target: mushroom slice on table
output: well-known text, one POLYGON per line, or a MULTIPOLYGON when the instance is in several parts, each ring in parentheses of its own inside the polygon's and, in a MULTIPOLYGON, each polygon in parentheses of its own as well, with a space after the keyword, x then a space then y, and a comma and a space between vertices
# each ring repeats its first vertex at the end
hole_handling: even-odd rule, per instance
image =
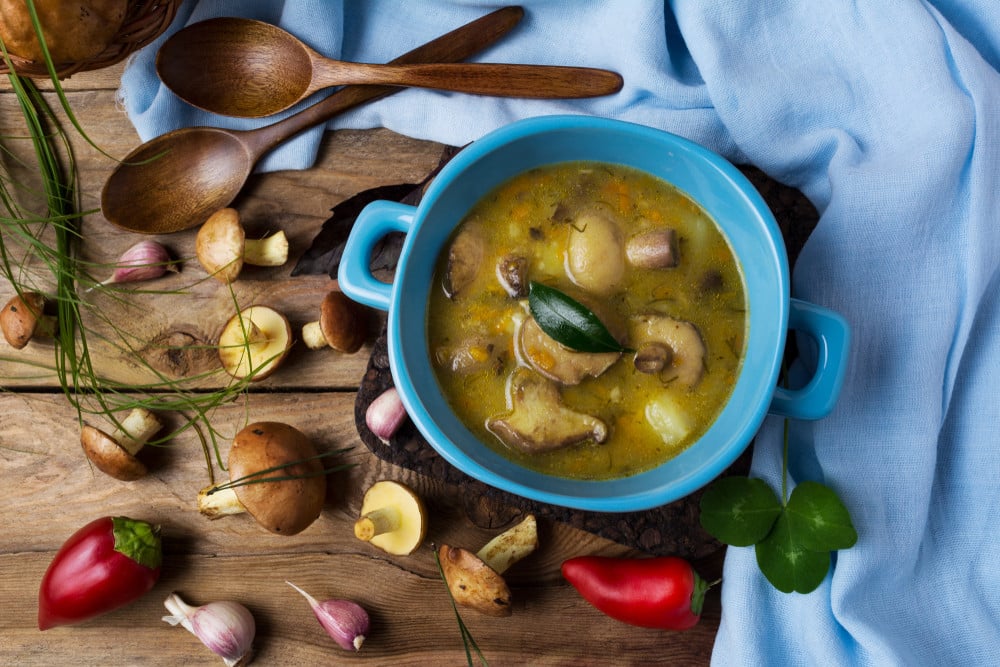
POLYGON ((321 303, 319 319, 302 326, 302 340, 309 349, 320 349, 326 346, 343 353, 349 354, 359 351, 367 336, 366 315, 364 307, 338 291, 329 291, 321 303))
POLYGON ((272 308, 258 305, 249 307, 239 312, 230 319, 220 335, 218 348, 220 360, 225 371, 233 377, 242 378, 250 376, 253 381, 260 381, 271 375, 284 359, 292 344, 292 334, 290 324, 285 316, 272 308))
POLYGON ((660 378, 665 382, 677 381, 687 388, 695 386, 701 378, 704 371, 706 349, 700 333, 694 324, 665 315, 652 313, 635 316, 632 320, 630 340, 637 350, 644 350, 646 345, 653 343, 664 344, 670 348, 669 363, 665 363, 660 373, 660 378))
POLYGON ((519 358, 540 374, 564 385, 576 385, 586 378, 599 376, 614 364, 620 357, 620 352, 606 352, 594 353, 574 351, 561 344, 544 332, 533 317, 526 317, 521 322, 515 334, 515 351, 519 358))
POLYGON ((162 424, 155 414, 144 408, 138 407, 131 411, 110 434, 89 424, 84 424, 81 430, 81 445, 88 459, 100 470, 111 477, 124 481, 133 481, 147 475, 148 469, 136 456, 139 450, 162 428, 162 424))
POLYGON ((354 528, 355 536, 393 555, 409 555, 424 541, 426 533, 426 512, 422 500, 409 488, 401 483, 387 480, 378 482, 371 486, 365 494, 360 517, 356 522, 354 528))
POLYGON ((11 298, 5 305, 0 313, 0 327, 7 342, 16 349, 23 349, 34 336, 41 335, 51 337, 55 332, 55 318, 43 312, 46 301, 45 296, 38 292, 25 292, 11 298))
POLYGON ((298 429, 280 422, 258 422, 247 425, 235 437, 227 459, 231 484, 205 487, 198 495, 198 511, 212 519, 247 511, 265 530, 282 535, 295 535, 311 525, 321 513, 326 493, 326 480, 323 466, 311 441, 298 429), (272 478, 276 481, 263 481, 272 478))
POLYGON ((494 538, 475 554, 463 548, 452 547, 446 544, 441 546, 438 554, 445 580, 456 603, 476 610, 487 615, 501 617, 510 616, 512 612, 510 588, 502 575, 513 565, 538 548, 537 523, 534 515, 529 514, 518 524, 494 538))
POLYGON ((281 231, 262 239, 247 239, 237 211, 232 208, 224 208, 213 214, 201 226, 196 236, 196 256, 207 273, 221 282, 228 284, 232 282, 239 276, 244 263, 259 266, 280 266, 286 263, 288 256, 288 242, 285 233, 281 231))
POLYGON ((596 417, 571 410, 564 405, 557 386, 536 373, 523 368, 514 370, 508 381, 508 401, 510 413, 488 419, 486 425, 489 430, 511 448, 527 453, 540 453, 590 441, 602 444, 608 437, 608 428, 604 421, 596 417))

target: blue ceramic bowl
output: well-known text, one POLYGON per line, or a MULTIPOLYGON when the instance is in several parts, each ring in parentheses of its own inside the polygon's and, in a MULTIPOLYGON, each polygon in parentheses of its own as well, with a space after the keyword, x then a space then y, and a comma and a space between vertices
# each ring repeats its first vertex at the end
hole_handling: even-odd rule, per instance
POLYGON ((408 413, 430 445, 451 464, 476 479, 509 492, 546 503, 594 511, 622 512, 643 510, 677 500, 713 480, 740 456, 769 412, 800 419, 818 419, 831 411, 841 387, 848 354, 849 330, 842 317, 826 309, 790 298, 787 256, 779 229, 761 196, 738 170, 717 154, 671 133, 619 121, 583 116, 547 116, 520 121, 493 132, 467 146, 439 172, 417 207, 382 201, 368 205, 357 220, 347 242, 338 274, 340 289, 357 302, 388 311, 388 351, 393 378, 408 413), (741 264, 749 300, 749 324, 745 358, 731 398, 708 431, 677 457, 647 472, 611 481, 583 481, 556 477, 529 470, 504 458, 479 441, 455 416, 439 389, 429 357, 425 315, 436 259, 453 229, 481 197, 516 174, 545 164, 582 160, 618 163, 643 170, 668 181, 697 201, 720 226, 741 264), (788 329, 797 329, 815 340, 818 363, 812 380, 796 391, 776 387, 788 329), (367 264, 375 243, 394 230, 407 233, 393 283, 387 284, 374 279, 367 264))

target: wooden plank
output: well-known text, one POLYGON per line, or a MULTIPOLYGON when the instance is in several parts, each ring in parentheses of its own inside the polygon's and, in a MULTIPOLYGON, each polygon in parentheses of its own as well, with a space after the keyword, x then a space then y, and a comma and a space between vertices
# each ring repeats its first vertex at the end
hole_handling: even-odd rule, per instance
MULTIPOLYGON (((320 519, 298 536, 269 535, 244 515, 209 521, 196 512, 193 496, 208 480, 205 459, 195 433, 187 432, 149 458, 154 472, 137 482, 122 483, 89 468, 77 444, 78 430, 74 412, 61 396, 0 393, 0 535, 0 588, 9 612, 0 616, 0 665, 50 666, 71 655, 78 664, 152 665, 215 664, 215 658, 186 633, 160 622, 162 600, 174 589, 195 603, 234 598, 251 608, 259 623, 258 664, 319 664, 332 660, 365 659, 380 664, 463 664, 464 654, 454 617, 434 562, 431 544, 449 543, 477 547, 500 529, 475 526, 462 512, 461 491, 384 463, 358 442, 351 415, 353 392, 251 395, 245 404, 225 406, 212 416, 219 433, 231 433, 248 419, 283 419, 304 431, 323 449, 356 446, 344 460, 357 464, 351 471, 332 474, 327 505, 320 519), (35 627, 37 586, 56 549, 78 527, 101 515, 125 514, 160 524, 165 546, 165 568, 157 588, 134 605, 83 625, 40 632, 35 627), (410 484, 427 501, 430 517, 428 544, 409 557, 392 557, 352 537, 364 489, 377 479, 396 478, 410 484), (371 612, 374 630, 361 655, 344 654, 326 638, 304 601, 283 583, 288 579, 323 597, 344 597, 360 601, 371 612)), ((565 558, 582 553, 631 555, 627 549, 563 525, 541 524, 542 548, 510 571, 516 606, 511 619, 492 619, 467 611, 462 615, 492 664, 535 664, 646 665, 652 655, 668 664, 704 664, 719 612, 716 594, 710 594, 705 621, 687 633, 667 633, 625 626, 599 615, 560 578, 559 566, 565 558)))
MULTIPOLYGON (((334 205, 359 191, 382 184, 420 181, 438 163, 442 146, 383 131, 326 133, 316 169, 253 176, 235 204, 250 236, 260 236, 281 229, 289 236, 290 256, 287 265, 275 268, 247 267, 231 289, 208 277, 194 256, 195 229, 158 238, 181 263, 181 272, 156 281, 139 284, 136 288, 161 292, 153 295, 135 295, 108 290, 82 294, 85 309, 92 309, 86 323, 93 331, 91 351, 99 374, 120 382, 139 386, 156 380, 157 371, 174 380, 219 370, 216 358, 205 350, 215 344, 223 325, 240 308, 259 303, 276 307, 288 317, 295 332, 316 317, 320 300, 336 283, 327 276, 289 277, 297 259, 307 249, 334 205), (129 347, 141 351, 138 359, 129 347)), ((299 344, 288 357, 285 371, 268 379, 262 387, 300 387, 321 388, 357 386, 370 346, 350 357, 327 350, 312 353, 299 344)), ((82 125, 102 149, 114 157, 126 154, 138 141, 124 117, 114 109, 112 92, 88 91, 69 95, 74 108, 88 109, 82 125)), ((104 279, 120 253, 143 237, 117 229, 96 213, 85 218, 80 259, 96 279, 104 279)), ((99 209, 99 191, 115 162, 71 132, 72 144, 78 166, 84 210, 99 209)), ((43 343, 0 361, 0 385, 18 387, 57 384, 53 376, 38 378, 38 369, 16 364, 12 359, 51 367, 52 347, 43 343)), ((0 95, 0 135, 23 133, 12 97, 0 95)), ((23 282, 50 291, 55 280, 45 266, 35 263, 23 282)), ((231 381, 227 376, 216 372, 195 382, 194 386, 219 388, 231 381)), ((17 155, 5 158, 8 166, 15 167, 15 158, 33 164, 28 144, 13 142, 17 155)), ((382 321, 381 314, 372 311, 368 325, 372 341, 382 321)), ((14 289, 5 282, 0 287, 0 303, 13 295, 14 289)), ((38 187, 29 170, 15 169, 14 174, 38 187)))

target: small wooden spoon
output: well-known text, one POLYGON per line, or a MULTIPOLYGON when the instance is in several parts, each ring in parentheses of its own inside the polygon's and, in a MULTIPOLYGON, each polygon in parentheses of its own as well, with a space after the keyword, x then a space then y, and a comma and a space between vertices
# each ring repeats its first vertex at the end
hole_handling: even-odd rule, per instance
MULTIPOLYGON (((239 192, 260 157, 287 139, 340 113, 368 101, 397 92, 401 88, 385 86, 347 86, 319 102, 283 120, 258 129, 240 131, 206 127, 183 128, 150 140, 130 153, 109 177, 102 190, 102 213, 108 221, 126 230, 148 234, 160 234, 180 231, 201 224, 214 212, 229 205, 239 192)), ((466 58, 496 41, 516 25, 523 15, 523 9, 515 6, 497 10, 399 57, 393 63, 454 62, 466 58)))
POLYGON ((386 64, 351 63, 326 58, 304 44, 291 34, 271 24, 245 18, 221 17, 192 24, 171 36, 161 47, 156 57, 156 68, 160 78, 170 90, 193 106, 222 115, 245 117, 262 117, 281 112, 321 89, 348 84, 391 85, 428 88, 492 96, 531 98, 580 98, 613 94, 621 89, 623 82, 619 74, 607 70, 559 66, 472 63, 386 64))

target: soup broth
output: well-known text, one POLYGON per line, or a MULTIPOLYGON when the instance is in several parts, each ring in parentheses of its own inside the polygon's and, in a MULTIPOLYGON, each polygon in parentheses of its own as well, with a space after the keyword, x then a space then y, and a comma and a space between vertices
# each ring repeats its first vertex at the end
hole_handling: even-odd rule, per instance
POLYGON ((740 268, 722 231, 692 199, 658 177, 624 166, 589 162, 568 162, 536 168, 507 181, 478 202, 456 228, 437 261, 427 320, 430 357, 442 392, 458 416, 479 439, 504 456, 528 468, 559 477, 601 480, 625 477, 648 470, 676 456, 706 431, 727 401, 741 367, 746 335, 746 296, 740 268), (572 351, 546 334, 533 317, 527 296, 532 282, 556 289, 587 307, 627 351, 589 353, 572 351))

